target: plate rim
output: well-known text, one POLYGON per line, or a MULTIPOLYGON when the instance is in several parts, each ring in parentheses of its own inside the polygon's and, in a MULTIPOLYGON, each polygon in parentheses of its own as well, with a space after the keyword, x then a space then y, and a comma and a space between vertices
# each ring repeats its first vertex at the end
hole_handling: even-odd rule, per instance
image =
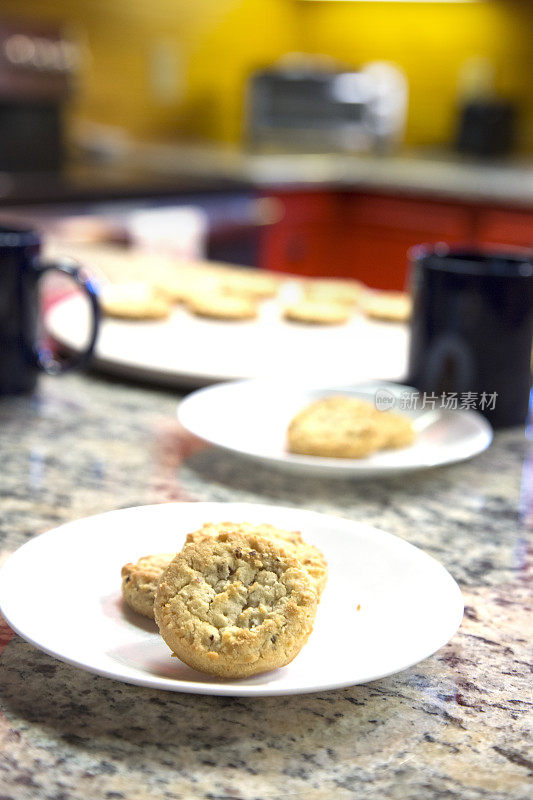
MULTIPOLYGON (((241 449, 206 437, 188 424, 184 415, 189 415, 189 406, 194 403, 198 395, 234 388, 271 384, 275 381, 261 378, 250 379, 236 379, 202 387, 186 395, 177 405, 176 412, 178 421, 188 432, 212 446, 235 455, 271 466, 276 466, 287 471, 309 474, 313 473, 323 475, 326 470, 333 476, 350 478, 383 477, 445 466, 468 460, 485 451, 492 444, 494 433, 493 428, 485 417, 475 410, 471 409, 447 410, 448 415, 475 418, 480 427, 479 434, 483 440, 479 446, 457 457, 436 459, 430 463, 424 462, 404 465, 392 464, 374 464, 363 459, 338 459, 318 456, 287 454, 283 457, 273 455, 266 456, 241 449)), ((321 391, 349 389, 354 392, 366 386, 378 384, 380 388, 399 391, 418 391, 408 385, 384 381, 367 381, 351 386, 312 384, 298 383, 290 387, 301 389, 302 393, 309 391, 321 391)))
POLYGON ((426 551, 403 538, 364 522, 333 514, 295 507, 274 505, 262 503, 206 501, 176 501, 168 503, 152 504, 115 509, 69 521, 34 536, 11 553, 0 569, 0 612, 11 629, 26 642, 56 659, 87 672, 120 682, 166 691, 215 696, 253 697, 288 696, 328 691, 366 684, 404 671, 430 657, 448 643, 460 628, 464 614, 464 599, 458 583, 444 565, 426 551), (96 667, 62 654, 24 633, 5 611, 6 600, 2 596, 2 573, 7 572, 20 557, 21 552, 32 548, 37 540, 57 535, 69 527, 105 516, 133 513, 142 509, 144 513, 151 513, 156 509, 178 507, 197 507, 238 508, 244 511, 248 508, 273 510, 277 512, 303 515, 329 519, 333 517, 345 527, 356 527, 386 540, 393 540, 396 546, 414 550, 433 563, 448 581, 458 603, 454 609, 454 620, 446 634, 439 638, 440 645, 422 657, 405 663, 401 667, 379 673, 363 680, 348 679, 339 682, 292 688, 285 690, 274 685, 260 688, 250 685, 205 683, 146 677, 129 676, 125 677, 117 672, 96 667), (169 683, 162 685, 161 680, 169 683))

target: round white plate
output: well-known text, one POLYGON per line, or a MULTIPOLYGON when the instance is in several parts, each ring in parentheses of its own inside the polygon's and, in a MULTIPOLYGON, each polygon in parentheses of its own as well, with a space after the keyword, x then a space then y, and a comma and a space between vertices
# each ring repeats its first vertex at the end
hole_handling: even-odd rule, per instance
POLYGON ((433 654, 453 636, 460 624, 464 608, 461 593, 453 578, 436 560, 401 539, 361 523, 298 509, 248 504, 201 503, 177 503, 120 510, 72 522, 34 538, 13 554, 0 572, 0 609, 11 627, 31 643, 63 661, 110 678, 159 689, 202 694, 246 696, 285 695, 325 690, 370 681, 402 670, 433 654), (208 521, 269 522, 281 527, 301 530, 306 540, 318 546, 327 558, 330 577, 317 613, 314 632, 300 654, 284 668, 243 680, 226 681, 196 672, 171 656, 154 623, 122 606, 120 587, 120 567, 144 554, 180 550, 186 534, 208 521))
MULTIPOLYGON (((330 382, 357 382, 375 379, 401 380, 406 372, 408 337, 407 325, 370 321, 357 313, 348 324, 336 326, 306 326, 284 321, 280 316, 280 306, 275 300, 262 303, 258 320, 226 322, 199 318, 179 307, 164 321, 129 321, 103 318, 93 361, 100 368, 118 375, 172 385, 198 386, 234 379, 299 374, 302 378, 320 374, 322 380, 330 382)), ((87 304, 83 297, 74 295, 53 305, 46 317, 46 328, 57 341, 75 351, 83 348, 88 336, 89 320, 87 304)))
POLYGON ((412 411, 402 409, 403 398, 415 391, 411 388, 382 382, 360 385, 307 388, 286 382, 262 381, 257 380, 227 383, 199 390, 187 396, 178 406, 178 419, 188 431, 215 446, 284 470, 330 477, 364 478, 417 470, 456 462, 472 457, 488 447, 492 439, 492 428, 483 416, 472 410, 447 411, 438 408, 412 411), (340 393, 360 397, 371 402, 375 402, 376 392, 384 392, 394 399, 395 409, 411 417, 417 433, 415 441, 410 447, 394 450, 381 451, 361 459, 329 458, 292 454, 287 451, 286 432, 291 418, 306 405, 324 395, 340 393))

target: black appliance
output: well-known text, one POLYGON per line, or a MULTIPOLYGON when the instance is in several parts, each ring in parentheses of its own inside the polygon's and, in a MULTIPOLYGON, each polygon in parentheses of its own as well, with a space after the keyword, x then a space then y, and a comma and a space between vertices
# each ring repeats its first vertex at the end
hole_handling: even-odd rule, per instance
POLYGON ((517 115, 515 106, 511 102, 501 99, 496 98, 471 101, 465 104, 460 111, 456 143, 457 150, 462 153, 479 157, 497 157, 509 155, 514 148, 516 135, 516 119, 517 115))
POLYGON ((0 170, 9 172, 32 171, 56 171, 61 168, 64 157, 64 146, 62 118, 64 106, 69 94, 71 79, 77 64, 77 51, 74 45, 65 39, 58 28, 21 21, 0 20, 0 170))

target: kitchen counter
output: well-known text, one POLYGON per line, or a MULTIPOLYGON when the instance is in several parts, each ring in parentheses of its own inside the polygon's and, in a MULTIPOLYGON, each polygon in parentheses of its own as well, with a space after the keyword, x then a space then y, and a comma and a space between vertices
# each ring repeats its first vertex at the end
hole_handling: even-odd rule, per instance
POLYGON ((138 159, 149 168, 167 175, 190 175, 238 181, 263 189, 316 188, 324 187, 360 191, 390 192, 484 203, 497 203, 533 207, 533 161, 524 159, 493 161, 476 160, 445 151, 417 150, 389 156, 336 154, 258 153, 222 146, 170 145, 141 145, 135 152, 138 159))
POLYGON ((104 200, 123 200, 139 198, 168 198, 214 192, 322 189, 394 193, 478 203, 488 203, 533 208, 533 160, 520 159, 484 162, 443 151, 411 151, 389 156, 335 154, 262 153, 219 145, 175 144, 134 144, 119 158, 109 164, 71 163, 62 174, 0 174, 0 207, 46 203, 88 203, 104 200))
POLYGON ((283 475, 201 447, 182 434, 175 420, 176 397, 171 393, 108 381, 96 376, 72 375, 42 379, 38 396, 0 401, 0 486, 3 499, 0 544, 2 558, 33 535, 66 521, 120 507, 187 499, 256 501, 315 509, 374 524, 412 542, 440 560, 461 584, 466 604, 464 623, 452 641, 435 655, 400 674, 362 686, 288 698, 237 699, 167 693, 114 682, 58 662, 12 634, 6 625, 0 632, 0 796, 6 800, 84 800, 88 798, 244 800, 301 797, 324 800, 332 798, 387 799, 527 800, 531 786, 531 666, 527 643, 531 629, 531 529, 533 525, 533 453, 520 429, 498 433, 490 450, 468 463, 379 482, 355 483, 283 475))

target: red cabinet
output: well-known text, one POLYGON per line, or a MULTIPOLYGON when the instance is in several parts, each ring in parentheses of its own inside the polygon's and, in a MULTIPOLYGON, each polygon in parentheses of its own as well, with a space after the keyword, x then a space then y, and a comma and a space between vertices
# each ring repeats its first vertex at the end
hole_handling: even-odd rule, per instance
POLYGON ((372 287, 402 290, 406 284, 409 248, 418 243, 443 241, 454 244, 495 244, 527 246, 533 244, 533 212, 506 210, 464 203, 370 193, 342 192, 333 190, 315 191, 293 191, 268 194, 277 200, 280 220, 263 229, 260 250, 262 267, 278 271, 305 275, 349 277, 359 278, 372 287))
POLYGON ((510 211, 487 209, 480 215, 479 221, 478 238, 479 243, 511 245, 521 247, 533 248, 533 213, 522 211, 510 211))

